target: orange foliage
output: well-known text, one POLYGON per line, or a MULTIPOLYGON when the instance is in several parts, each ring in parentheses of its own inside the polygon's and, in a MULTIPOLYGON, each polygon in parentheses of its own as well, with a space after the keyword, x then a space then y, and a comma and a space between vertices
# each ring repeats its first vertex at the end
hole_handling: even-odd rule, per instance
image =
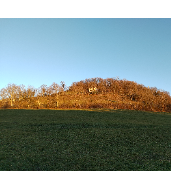
POLYGON ((111 78, 106 79, 98 78, 92 78, 78 82, 74 82, 67 90, 63 81, 61 86, 55 83, 48 87, 46 85, 42 85, 39 89, 35 89, 32 87, 25 89, 19 86, 13 86, 18 90, 16 90, 12 100, 9 93, 5 98, 5 96, 7 89, 2 89, 1 92, 0 108, 20 108, 42 109, 46 108, 51 109, 59 108, 76 109, 80 108, 84 109, 93 108, 98 108, 121 109, 138 110, 158 112, 171 112, 171 97, 167 91, 161 91, 154 87, 152 88, 148 88, 143 85, 137 84, 136 82, 124 80, 120 80, 111 78), (96 86, 97 90, 90 93, 88 88, 95 88, 96 86), (13 104, 12 106, 9 104, 13 104))

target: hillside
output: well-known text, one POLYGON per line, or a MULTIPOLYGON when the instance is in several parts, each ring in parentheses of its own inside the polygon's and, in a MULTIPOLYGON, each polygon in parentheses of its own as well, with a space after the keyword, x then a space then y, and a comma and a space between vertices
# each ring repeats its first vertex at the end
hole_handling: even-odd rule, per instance
POLYGON ((132 81, 115 79, 111 78, 106 79, 98 78, 93 78, 75 82, 69 87, 66 87, 65 83, 61 81, 61 85, 54 83, 50 86, 43 85, 36 89, 32 87, 28 87, 27 90, 24 85, 18 86, 14 84, 10 84, 5 88, 1 89, 0 94, 1 99, 0 104, 0 108, 28 108, 37 109, 46 108, 77 109, 100 108, 119 109, 140 110, 144 111, 165 112, 171 112, 171 97, 168 92, 159 90, 155 87, 149 88, 132 81))

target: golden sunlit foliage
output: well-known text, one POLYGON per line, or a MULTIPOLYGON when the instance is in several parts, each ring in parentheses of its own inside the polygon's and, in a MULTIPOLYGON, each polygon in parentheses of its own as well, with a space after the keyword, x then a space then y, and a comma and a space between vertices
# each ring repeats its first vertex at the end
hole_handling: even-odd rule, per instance
POLYGON ((61 85, 54 83, 50 86, 43 85, 36 89, 30 86, 26 89, 24 85, 18 86, 14 84, 8 84, 7 87, 0 90, 0 108, 14 108, 21 109, 25 108, 36 109, 45 109, 43 108, 52 109, 73 109, 78 108, 82 109, 97 108, 120 109, 141 110, 145 111, 164 112, 171 112, 171 97, 169 93, 165 91, 161 91, 154 87, 150 88, 132 81, 122 80, 111 78, 106 79, 98 78, 92 78, 78 82, 74 82, 71 86, 67 88, 64 82, 61 82, 61 85))

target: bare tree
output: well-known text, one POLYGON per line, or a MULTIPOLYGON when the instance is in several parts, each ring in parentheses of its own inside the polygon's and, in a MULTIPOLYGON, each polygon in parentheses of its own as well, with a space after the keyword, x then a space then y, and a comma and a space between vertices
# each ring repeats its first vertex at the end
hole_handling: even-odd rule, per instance
POLYGON ((0 91, 0 99, 2 99, 2 100, 7 98, 7 92, 6 88, 2 88, 0 91))
POLYGON ((59 82, 61 83, 61 86, 64 92, 67 88, 67 87, 64 81, 59 82))
POLYGON ((44 84, 40 86, 40 94, 43 98, 47 93, 47 85, 44 84))
POLYGON ((13 102, 15 102, 15 98, 16 98, 18 92, 17 91, 17 86, 14 84, 8 84, 8 86, 6 88, 6 97, 10 99, 11 106, 13 106, 13 102))
POLYGON ((28 86, 27 91, 27 97, 30 98, 34 97, 35 95, 35 91, 34 87, 30 86, 28 86))
POLYGON ((23 99, 24 97, 24 92, 26 92, 25 87, 24 85, 20 85, 19 87, 18 85, 18 95, 19 101, 23 99))
POLYGON ((58 107, 59 103, 59 99, 58 95, 61 90, 62 90, 60 86, 54 82, 50 87, 51 87, 53 94, 55 94, 56 103, 56 107, 58 107))

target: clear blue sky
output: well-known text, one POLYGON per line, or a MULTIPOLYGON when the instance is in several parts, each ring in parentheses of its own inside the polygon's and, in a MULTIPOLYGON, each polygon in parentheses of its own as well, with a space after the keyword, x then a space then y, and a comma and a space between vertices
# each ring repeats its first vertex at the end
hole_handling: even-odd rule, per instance
POLYGON ((31 85, 37 88, 44 84, 49 86, 54 82, 60 84, 60 81, 64 81, 68 87, 74 82, 80 81, 89 78, 99 77, 104 78, 120 77, 119 78, 137 82, 146 86, 153 87, 167 91, 171 93, 171 34, 171 19, 123 19, 119 18, 101 19, 64 19, 0 19, 0 89, 6 87, 8 83, 14 83, 18 85, 24 84, 26 86, 31 85))

